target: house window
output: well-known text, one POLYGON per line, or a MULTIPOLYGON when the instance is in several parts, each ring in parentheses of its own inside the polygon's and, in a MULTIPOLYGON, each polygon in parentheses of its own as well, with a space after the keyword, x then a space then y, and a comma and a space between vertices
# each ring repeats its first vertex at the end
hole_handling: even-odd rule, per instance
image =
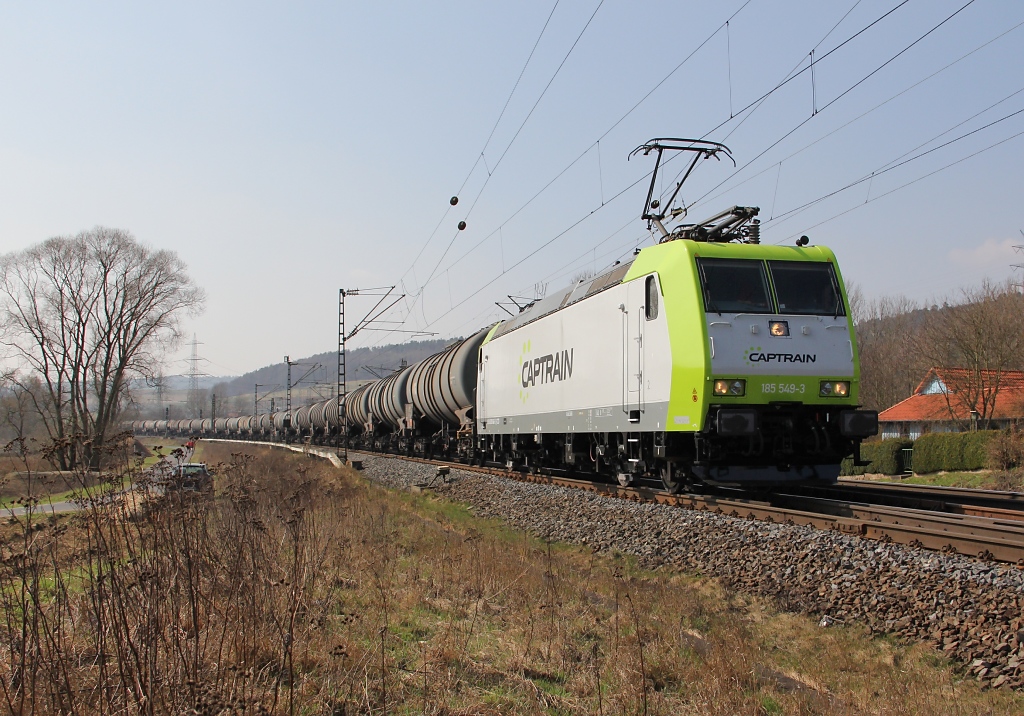
POLYGON ((942 380, 935 378, 927 384, 920 394, 946 394, 947 390, 946 386, 942 380))

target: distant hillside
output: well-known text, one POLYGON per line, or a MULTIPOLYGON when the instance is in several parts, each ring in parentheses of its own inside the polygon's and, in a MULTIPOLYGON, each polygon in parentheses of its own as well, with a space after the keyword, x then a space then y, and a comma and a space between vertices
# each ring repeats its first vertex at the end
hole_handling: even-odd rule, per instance
MULTIPOLYGON (((189 375, 163 375, 163 389, 169 391, 188 390, 190 382, 189 375)), ((232 377, 223 377, 203 375, 198 378, 199 387, 202 389, 208 389, 217 383, 233 379, 232 377)), ((145 385, 145 381, 140 381, 140 384, 145 385)))
MULTIPOLYGON (((923 307, 904 297, 887 297, 855 306, 856 337, 861 367, 860 401, 865 407, 883 410, 909 397, 931 367, 968 368, 975 370, 1024 370, 1024 299, 1011 284, 984 283, 981 287, 962 290, 959 303, 923 307)), ((983 390, 982 383, 977 383, 973 389, 983 390)))
MULTIPOLYGON (((440 351, 457 339, 438 339, 368 348, 359 348, 348 352, 346 363, 347 378, 349 382, 365 381, 377 377, 365 367, 376 367, 397 368, 403 359, 412 364, 440 351)), ((224 397, 241 395, 250 396, 256 383, 269 387, 279 385, 285 387, 287 379, 287 367, 283 362, 264 367, 218 384, 216 392, 224 397)), ((292 367, 293 384, 314 364, 321 364, 321 368, 313 373, 309 379, 333 384, 337 378, 337 351, 330 351, 302 358, 292 358, 302 365, 292 367)))

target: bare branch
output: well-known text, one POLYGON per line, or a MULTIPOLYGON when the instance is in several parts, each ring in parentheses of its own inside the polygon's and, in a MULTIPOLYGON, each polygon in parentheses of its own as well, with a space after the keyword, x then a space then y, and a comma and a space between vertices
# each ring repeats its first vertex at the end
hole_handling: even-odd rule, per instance
MULTIPOLYGON (((130 379, 152 373, 153 354, 174 345, 181 337, 181 320, 202 310, 205 296, 187 274, 186 265, 172 252, 149 249, 124 230, 99 227, 72 237, 54 237, 32 248, 0 258, 0 345, 39 381, 39 389, 31 393, 47 430, 55 440, 75 435, 84 436, 88 454, 81 458, 94 464, 107 434, 116 426, 130 379)), ((71 467, 80 457, 70 453, 61 456, 62 467, 71 467)))

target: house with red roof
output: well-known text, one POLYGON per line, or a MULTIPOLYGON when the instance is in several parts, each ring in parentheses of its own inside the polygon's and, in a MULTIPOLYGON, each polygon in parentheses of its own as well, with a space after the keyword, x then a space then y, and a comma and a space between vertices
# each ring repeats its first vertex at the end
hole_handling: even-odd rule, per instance
POLYGON ((970 430, 976 422, 979 429, 1003 429, 1015 424, 1024 424, 1024 371, 1002 371, 974 370, 963 368, 932 368, 915 390, 913 395, 878 414, 882 438, 903 437, 916 438, 927 432, 960 432, 970 430))

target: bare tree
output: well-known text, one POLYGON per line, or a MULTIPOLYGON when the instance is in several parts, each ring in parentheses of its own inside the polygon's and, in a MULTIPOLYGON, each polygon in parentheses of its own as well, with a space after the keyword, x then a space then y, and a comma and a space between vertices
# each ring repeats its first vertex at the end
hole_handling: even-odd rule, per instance
POLYGON ((927 317, 913 301, 904 296, 884 297, 870 301, 865 300, 858 286, 848 292, 852 313, 856 326, 856 336, 861 366, 860 400, 865 406, 880 410, 887 408, 910 396, 927 368, 918 352, 917 335, 927 317))
POLYGON ((869 318, 866 313, 866 309, 868 302, 860 285, 852 280, 847 280, 845 285, 852 318, 856 327, 869 318))
POLYGON ((203 309, 204 293, 188 276, 185 265, 174 252, 153 250, 139 243, 128 231, 99 227, 72 237, 56 237, 21 252, 0 258, 0 325, 3 329, 2 342, 42 388, 31 394, 51 440, 58 446, 54 458, 63 470, 82 464, 97 468, 105 440, 116 428, 131 377, 151 374, 158 350, 172 346, 180 337, 180 320, 203 309))
POLYGON ((4 385, 0 400, 0 438, 4 442, 13 440, 23 445, 27 439, 38 435, 42 429, 38 413, 35 409, 35 397, 39 394, 41 387, 39 379, 35 377, 19 378, 13 374, 4 377, 4 385))
POLYGON ((960 300, 955 305, 947 305, 940 311, 934 312, 919 336, 918 344, 921 355, 929 359, 932 366, 948 372, 958 368, 956 384, 945 391, 951 415, 955 418, 976 411, 981 422, 987 422, 992 416, 1006 370, 1021 368, 1024 349, 1024 298, 1010 282, 999 284, 986 281, 979 287, 961 290, 960 300))

